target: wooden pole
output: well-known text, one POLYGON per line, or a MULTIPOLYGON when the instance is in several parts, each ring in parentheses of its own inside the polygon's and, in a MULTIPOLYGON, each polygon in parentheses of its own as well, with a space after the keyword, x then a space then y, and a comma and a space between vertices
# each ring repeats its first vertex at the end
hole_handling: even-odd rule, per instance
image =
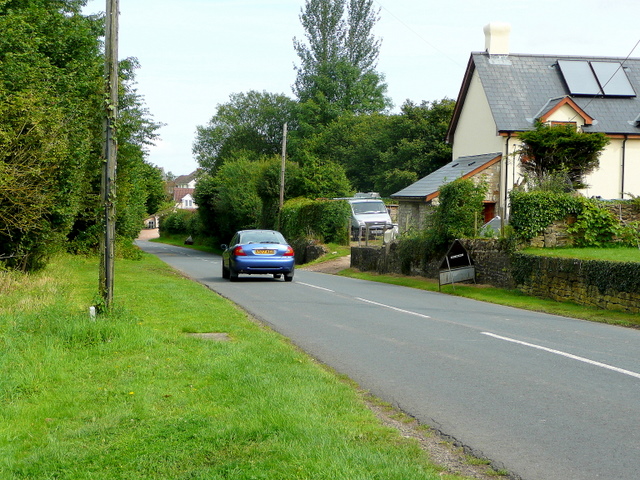
POLYGON ((109 311, 113 305, 115 243, 115 222, 116 214, 115 209, 116 187, 117 149, 116 127, 118 103, 118 28, 119 0, 106 0, 105 64, 105 134, 103 168, 101 186, 101 198, 104 211, 104 230, 101 242, 100 283, 99 288, 103 304, 102 309, 109 311))
POLYGON ((283 127, 282 155, 281 167, 280 182, 280 194, 279 205, 281 211, 284 201, 285 172, 286 165, 285 163, 286 159, 287 139, 287 123, 285 123, 283 127))

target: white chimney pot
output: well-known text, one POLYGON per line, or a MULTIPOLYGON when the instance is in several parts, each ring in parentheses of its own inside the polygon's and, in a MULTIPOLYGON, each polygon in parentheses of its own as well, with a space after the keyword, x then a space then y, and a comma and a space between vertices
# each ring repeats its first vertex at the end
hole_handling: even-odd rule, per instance
POLYGON ((511 25, 507 23, 497 22, 492 22, 484 27, 485 39, 485 50, 491 55, 509 55, 509 37, 511 29, 511 25))

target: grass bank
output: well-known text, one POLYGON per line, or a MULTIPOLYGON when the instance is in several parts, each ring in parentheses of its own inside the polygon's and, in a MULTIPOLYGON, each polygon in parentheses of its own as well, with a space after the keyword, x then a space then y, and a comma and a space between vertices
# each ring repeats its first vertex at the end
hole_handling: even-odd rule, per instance
POLYGON ((404 439, 393 429, 383 426, 363 404, 358 392, 269 330, 251 321, 243 311, 200 285, 181 277, 156 258, 145 255, 142 261, 116 261, 115 312, 92 322, 87 314, 97 287, 97 260, 67 256, 57 258, 44 272, 24 278, 0 272, 0 479, 274 479, 368 479, 460 479, 433 466, 416 442, 404 439), (192 333, 221 333, 217 340, 199 338, 192 333))
MULTIPOLYGON (((510 290, 491 287, 484 285, 458 284, 441 286, 441 292, 445 294, 454 295, 507 306, 551 314, 629 327, 640 328, 640 317, 636 314, 588 307, 568 302, 560 302, 526 295, 518 290, 510 290)), ((361 279, 386 283, 431 291, 439 291, 438 281, 421 277, 410 277, 398 275, 381 275, 370 272, 361 272, 354 269, 348 269, 340 272, 340 275, 361 279)))

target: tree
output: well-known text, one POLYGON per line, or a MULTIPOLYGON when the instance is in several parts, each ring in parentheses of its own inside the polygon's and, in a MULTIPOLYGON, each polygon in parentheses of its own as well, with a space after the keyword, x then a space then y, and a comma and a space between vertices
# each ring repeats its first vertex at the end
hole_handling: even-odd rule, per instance
POLYGON ((98 156, 101 127, 99 116, 101 106, 102 64, 99 39, 102 23, 99 19, 80 16, 81 1, 48 1, 25 0, 3 2, 0 6, 0 29, 3 33, 0 43, 0 102, 5 113, 0 119, 0 129, 3 133, 0 143, 5 181, 24 182, 17 186, 25 195, 1 200, 0 215, 3 219, 21 217, 22 225, 0 229, 0 242, 4 252, 14 256, 5 265, 28 270, 42 267, 50 255, 65 244, 64 240, 88 193, 90 168, 99 166, 98 156), (12 171, 14 176, 5 176, 12 171))
POLYGON ((264 92, 250 91, 250 92, 232 94, 228 103, 218 105, 216 113, 206 126, 198 126, 196 138, 193 147, 193 152, 200 166, 212 174, 226 161, 238 156, 256 159, 266 155, 278 154, 281 150, 283 127, 284 123, 288 124, 290 129, 296 129, 298 103, 284 95, 264 92))
MULTIPOLYGON (((96 244, 103 216, 98 200, 101 167, 104 65, 100 39, 104 29, 103 18, 81 15, 84 0, 0 0, 0 111, 0 247, 0 255, 12 256, 3 264, 25 270, 33 270, 46 265, 47 259, 56 251, 65 248, 78 251, 89 251, 96 244)), ((136 61, 122 61, 121 79, 121 118, 118 125, 121 164, 118 170, 118 234, 130 240, 137 236, 144 216, 150 189, 155 189, 145 163, 146 147, 153 141, 158 125, 151 121, 141 99, 132 87, 136 61)))
POLYGON ((307 137, 292 142, 294 158, 303 164, 299 151, 306 151, 320 158, 330 160, 342 165, 350 182, 359 191, 376 191, 387 197, 434 171, 451 160, 451 147, 445 143, 445 137, 454 106, 453 100, 444 99, 440 101, 424 102, 418 105, 406 101, 399 114, 392 115, 378 114, 362 115, 344 114, 307 137))
POLYGON ((521 168, 526 175, 533 177, 535 182, 541 183, 546 176, 557 174, 566 174, 574 188, 585 188, 584 177, 598 167, 600 153, 609 142, 608 138, 602 133, 586 133, 578 131, 574 125, 564 125, 550 126, 539 122, 534 130, 520 133, 519 137, 522 142, 522 146, 518 152, 521 160, 521 168))
MULTIPOLYGON (((390 100, 385 96, 386 90, 382 75, 375 71, 380 43, 372 34, 372 30, 379 17, 373 9, 372 0, 351 0, 345 14, 345 0, 306 0, 305 7, 300 16, 302 25, 305 30, 307 43, 294 39, 294 47, 301 63, 296 69, 297 77, 293 89, 300 102, 304 105, 310 102, 318 106, 314 116, 307 115, 306 123, 313 126, 327 124, 344 112, 366 114, 382 111, 390 105, 390 100)), ((307 113, 314 111, 308 107, 307 113)))
POLYGON ((391 129, 392 133, 393 145, 381 155, 382 168, 384 172, 397 168, 414 173, 421 178, 433 172, 448 163, 451 159, 452 153, 451 146, 446 143, 445 139, 450 120, 455 106, 455 101, 446 98, 441 100, 431 102, 423 101, 419 106, 408 100, 402 107, 400 114, 393 116, 391 129))
POLYGON ((256 162, 246 157, 227 162, 219 167, 214 175, 207 173, 200 178, 195 191, 195 200, 199 206, 199 210, 206 232, 222 241, 228 241, 236 230, 259 227, 262 214, 262 203, 257 191, 257 183, 260 176, 261 170, 256 162))

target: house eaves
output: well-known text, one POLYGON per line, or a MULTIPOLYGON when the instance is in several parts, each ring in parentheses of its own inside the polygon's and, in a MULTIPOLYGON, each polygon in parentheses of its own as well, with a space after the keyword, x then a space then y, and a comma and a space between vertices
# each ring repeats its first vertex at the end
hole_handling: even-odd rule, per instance
POLYGON ((460 118, 463 105, 468 92, 475 68, 472 55, 469 59, 463 80, 457 99, 447 133, 445 138, 445 142, 451 144, 453 143, 455 131, 460 118))
POLYGON ((438 196, 440 188, 444 185, 460 178, 471 178, 497 162, 501 159, 501 152, 492 153, 479 155, 460 157, 407 187, 392 195, 391 198, 405 200, 416 200, 428 202, 432 200, 438 196))

